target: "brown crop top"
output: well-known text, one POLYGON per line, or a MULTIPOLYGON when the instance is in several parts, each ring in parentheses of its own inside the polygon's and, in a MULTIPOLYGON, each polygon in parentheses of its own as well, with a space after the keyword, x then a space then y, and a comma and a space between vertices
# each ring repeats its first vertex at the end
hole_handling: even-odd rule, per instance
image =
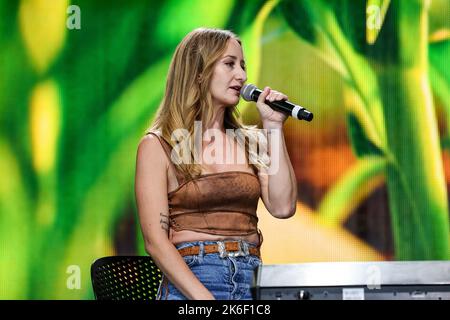
POLYGON ((184 177, 177 169, 170 159, 171 145, 156 133, 148 132, 158 138, 177 176, 178 188, 168 193, 169 213, 169 224, 175 231, 188 230, 217 235, 234 236, 244 236, 259 233, 260 240, 262 236, 257 227, 258 220, 256 211, 260 194, 260 185, 258 177, 254 174, 241 171, 231 171, 216 173, 204 174, 190 180, 185 181, 184 177))

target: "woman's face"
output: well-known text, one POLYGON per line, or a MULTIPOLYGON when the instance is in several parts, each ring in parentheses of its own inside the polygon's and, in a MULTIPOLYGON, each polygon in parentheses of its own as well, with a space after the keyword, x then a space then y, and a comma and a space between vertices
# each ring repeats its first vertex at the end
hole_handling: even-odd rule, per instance
POLYGON ((240 95, 240 90, 247 79, 246 74, 245 63, 241 46, 235 39, 229 39, 226 50, 222 57, 217 61, 211 81, 210 88, 214 105, 218 107, 224 106, 225 107, 238 105, 240 95))

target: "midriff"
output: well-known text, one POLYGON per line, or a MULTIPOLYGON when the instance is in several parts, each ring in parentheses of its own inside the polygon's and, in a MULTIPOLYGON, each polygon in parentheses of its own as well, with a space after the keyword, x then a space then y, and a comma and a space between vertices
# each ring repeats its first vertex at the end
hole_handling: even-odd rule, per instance
POLYGON ((242 240, 250 243, 254 243, 255 245, 259 245, 259 236, 257 233, 246 236, 225 236, 215 235, 199 232, 187 230, 176 231, 170 228, 169 235, 169 240, 174 244, 178 244, 183 242, 204 241, 210 241, 233 240, 242 240))

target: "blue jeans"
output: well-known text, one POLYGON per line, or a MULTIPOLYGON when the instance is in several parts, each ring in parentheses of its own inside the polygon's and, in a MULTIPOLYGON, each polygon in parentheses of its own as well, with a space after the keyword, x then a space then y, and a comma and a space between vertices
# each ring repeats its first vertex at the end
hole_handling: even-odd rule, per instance
MULTIPOLYGON (((183 258, 188 266, 195 275, 214 296, 218 300, 252 300, 251 288, 255 270, 262 262, 258 256, 251 255, 235 257, 228 257, 221 258, 218 253, 204 254, 203 246, 210 244, 217 244, 217 241, 197 241, 195 242, 186 242, 176 245, 177 249, 195 246, 200 246, 200 251, 198 255, 183 256, 183 258)), ((163 276, 163 280, 160 285, 157 295, 157 300, 188 300, 168 279, 163 276)), ((256 245, 248 243, 250 247, 256 245)))

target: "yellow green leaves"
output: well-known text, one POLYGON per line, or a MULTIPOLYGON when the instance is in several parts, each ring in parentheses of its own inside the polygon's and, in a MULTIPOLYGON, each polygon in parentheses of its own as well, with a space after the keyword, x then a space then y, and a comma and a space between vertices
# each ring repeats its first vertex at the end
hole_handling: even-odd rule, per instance
POLYGON ((69 0, 60 0, 56 1, 50 0, 21 0, 19 11, 20 28, 27 51, 32 61, 36 71, 40 74, 44 73, 57 56, 63 46, 66 33, 66 10, 69 4, 69 0))
POLYGON ((437 42, 441 41, 450 40, 450 21, 449 17, 450 7, 450 1, 446 0, 431 0, 429 8, 429 30, 428 30, 430 42, 437 42))
POLYGON ((45 173, 54 167, 59 133, 61 128, 61 117, 60 113, 61 107, 60 91, 55 81, 48 80, 37 85, 31 94, 30 107, 30 133, 32 150, 33 162, 36 171, 45 173))
POLYGON ((24 174, 20 169, 17 158, 9 144, 4 139, 0 138, 0 168, 3 178, 0 187, 0 278, 2 281, 0 287, 0 298, 5 299, 26 299, 28 294, 29 273, 30 259, 32 248, 29 244, 32 240, 32 226, 31 203, 30 198, 26 191, 22 182, 24 181, 24 174))
POLYGON ((318 208, 318 212, 323 219, 330 225, 342 225, 348 218, 350 213, 369 195, 384 182, 385 171, 387 162, 383 157, 372 156, 368 156, 362 158, 350 169, 343 176, 328 192, 318 208))
POLYGON ((60 91, 55 81, 51 80, 47 80, 36 85, 31 94, 30 103, 30 125, 29 123, 30 133, 31 147, 33 163, 40 189, 36 209, 36 217, 37 221, 40 226, 49 226, 54 222, 56 211, 55 186, 55 164, 57 160, 57 154, 61 125, 61 102, 60 91))
POLYGON ((179 41, 187 34, 195 28, 202 27, 221 28, 225 25, 228 18, 228 14, 234 4, 234 0, 215 1, 193 0, 187 1, 169 0, 163 2, 163 4, 156 28, 155 36, 158 42, 164 43, 169 46, 176 46, 179 41))
MULTIPOLYGON (((261 42, 264 24, 267 18, 276 5, 278 4, 279 0, 271 0, 266 2, 260 10, 252 23, 244 33, 240 37, 242 41, 244 51, 245 59, 252 62, 247 64, 247 83, 258 84, 259 74, 261 67, 261 42)), ((241 102, 245 105, 242 108, 242 112, 250 112, 254 116, 257 112, 251 107, 249 102, 241 102)))

